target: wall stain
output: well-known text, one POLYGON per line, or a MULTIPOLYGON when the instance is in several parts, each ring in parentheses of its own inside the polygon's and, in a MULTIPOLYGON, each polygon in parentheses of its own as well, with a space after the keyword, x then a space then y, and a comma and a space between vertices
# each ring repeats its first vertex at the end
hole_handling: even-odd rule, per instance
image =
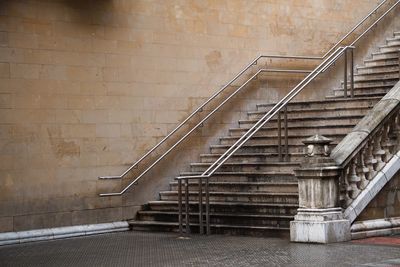
POLYGON ((205 59, 208 67, 212 70, 216 69, 221 63, 222 59, 222 55, 220 51, 214 50, 205 56, 205 59))
POLYGON ((50 129, 47 129, 51 146, 53 152, 58 159, 60 159, 66 157, 76 157, 80 155, 80 146, 73 141, 65 141, 65 139, 61 137, 61 133, 60 129, 57 129, 55 133, 52 133, 50 129))

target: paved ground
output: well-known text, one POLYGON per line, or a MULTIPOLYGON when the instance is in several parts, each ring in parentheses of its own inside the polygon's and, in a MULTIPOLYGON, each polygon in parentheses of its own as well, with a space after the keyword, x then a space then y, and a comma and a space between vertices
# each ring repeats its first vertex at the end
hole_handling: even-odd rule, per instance
POLYGON ((129 232, 119 233, 61 240, 0 247, 0 266, 111 266, 115 267, 122 266, 250 266, 389 266, 400 266, 400 246, 394 242, 382 242, 386 245, 377 245, 375 240, 326 245, 294 244, 282 239, 229 236, 193 236, 189 239, 181 239, 176 234, 164 233, 129 232))

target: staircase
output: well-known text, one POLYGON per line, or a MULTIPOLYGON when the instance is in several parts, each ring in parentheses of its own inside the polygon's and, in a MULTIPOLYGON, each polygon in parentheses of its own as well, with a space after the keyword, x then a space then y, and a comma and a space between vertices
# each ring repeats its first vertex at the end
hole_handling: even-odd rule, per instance
MULTIPOLYGON (((211 233, 222 234, 265 235, 279 237, 289 237, 289 222, 293 219, 298 207, 298 191, 296 178, 292 170, 298 167, 303 157, 303 147, 302 140, 316 134, 321 134, 333 140, 333 147, 348 133, 376 102, 380 100, 393 86, 399 79, 399 66, 400 32, 395 32, 393 37, 387 39, 387 44, 378 48, 379 52, 373 53, 371 59, 364 60, 364 66, 356 68, 354 98, 344 98, 343 84, 324 100, 291 102, 288 106, 288 139, 289 161, 280 163, 277 150, 277 119, 271 121, 229 159, 210 179, 210 197, 211 233)), ((136 220, 129 221, 132 230, 171 231, 178 231, 178 195, 177 182, 170 182, 170 190, 160 192, 160 200, 151 201, 138 212, 136 220)), ((238 121, 237 127, 229 129, 229 134, 219 138, 219 144, 210 146, 209 153, 200 155, 200 161, 190 165, 192 171, 180 174, 185 176, 199 174, 207 168, 268 110, 274 105, 272 104, 259 104, 255 111, 248 112, 245 120, 238 121)), ((189 192, 191 231, 198 232, 198 205, 197 180, 191 180, 190 187, 193 191, 189 192)))

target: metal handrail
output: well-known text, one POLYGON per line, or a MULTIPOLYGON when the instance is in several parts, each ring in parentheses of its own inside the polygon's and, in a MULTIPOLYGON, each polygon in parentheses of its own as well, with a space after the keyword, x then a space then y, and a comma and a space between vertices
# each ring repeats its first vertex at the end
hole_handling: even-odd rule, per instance
POLYGON ((103 193, 99 196, 114 196, 121 195, 140 179, 157 164, 177 146, 189 136, 193 132, 202 125, 215 113, 229 101, 233 97, 238 93, 250 82, 262 72, 275 72, 298 73, 308 73, 312 71, 298 70, 292 70, 270 69, 260 69, 253 75, 244 83, 239 87, 221 103, 212 111, 199 122, 172 146, 147 168, 120 192, 112 193, 103 193))
POLYGON ((267 112, 249 129, 226 151, 208 168, 200 175, 188 176, 180 176, 176 178, 177 180, 182 179, 189 179, 208 178, 213 175, 215 171, 231 157, 238 149, 242 147, 244 143, 248 141, 255 133, 269 121, 280 111, 311 82, 320 74, 326 71, 326 66, 330 65, 343 55, 346 50, 355 48, 351 46, 337 48, 334 53, 333 53, 319 65, 306 77, 297 85, 284 97, 267 112))
MULTIPOLYGON (((317 60, 321 60, 328 56, 333 49, 334 49, 361 25, 384 4, 389 0, 384 0, 376 7, 354 27, 322 57, 314 56, 292 56, 270 55, 260 55, 257 57, 243 69, 231 80, 228 83, 215 93, 199 107, 194 111, 174 129, 151 149, 125 171, 121 175, 115 176, 100 176, 99 179, 121 179, 133 169, 137 167, 140 162, 141 162, 160 146, 175 133, 192 118, 197 114, 202 111, 204 107, 218 96, 242 75, 262 58, 294 59, 317 60)), ((100 196, 112 196, 121 195, 129 189, 133 185, 160 161, 199 126, 202 124, 198 124, 176 143, 154 162, 143 172, 137 177, 127 186, 120 192, 116 193, 110 193, 100 194, 100 196)), ((212 116, 220 107, 220 105, 210 113, 212 116)), ((289 72, 294 70, 282 69, 281 72, 289 72)), ((240 89, 249 83, 249 79, 243 85, 239 87, 240 89)), ((400 1, 397 1, 395 5, 390 10, 394 8, 400 1)), ((259 75, 260 71, 255 74, 259 75)), ((252 79, 256 76, 253 75, 251 79, 252 79)), ((301 71, 298 69, 297 73, 301 71)), ((208 119, 210 115, 205 118, 208 119)), ((226 101, 223 102, 225 105, 226 101)), ((387 11, 384 15, 388 13, 387 11)), ((360 37, 356 40, 358 41, 360 37)), ((225 100, 231 99, 229 98, 225 100)))
POLYGON ((224 86, 216 92, 201 105, 195 110, 183 121, 166 136, 132 165, 124 172, 120 175, 114 176, 100 176, 99 179, 121 179, 147 157, 168 139, 192 118, 199 112, 203 111, 204 107, 213 100, 219 95, 234 82, 244 73, 251 67, 257 64, 258 60, 262 58, 271 58, 294 59, 319 60, 320 60, 320 57, 304 56, 291 56, 269 55, 259 55, 250 63, 243 69, 231 80, 224 86))

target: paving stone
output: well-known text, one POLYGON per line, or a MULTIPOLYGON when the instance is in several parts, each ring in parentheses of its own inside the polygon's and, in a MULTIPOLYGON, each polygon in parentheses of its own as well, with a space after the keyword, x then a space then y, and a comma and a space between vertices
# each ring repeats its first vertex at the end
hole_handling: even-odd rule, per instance
POLYGON ((214 236, 201 236, 197 235, 181 238, 176 234, 166 233, 130 232, 99 235, 89 237, 50 241, 0 247, 0 258, 1 266, 141 266, 149 266, 153 267, 162 266, 280 266, 392 266, 400 264, 400 246, 381 246, 374 244, 360 244, 353 242, 339 243, 328 245, 305 244, 291 243, 287 240, 272 238, 263 238, 213 235, 214 236))

